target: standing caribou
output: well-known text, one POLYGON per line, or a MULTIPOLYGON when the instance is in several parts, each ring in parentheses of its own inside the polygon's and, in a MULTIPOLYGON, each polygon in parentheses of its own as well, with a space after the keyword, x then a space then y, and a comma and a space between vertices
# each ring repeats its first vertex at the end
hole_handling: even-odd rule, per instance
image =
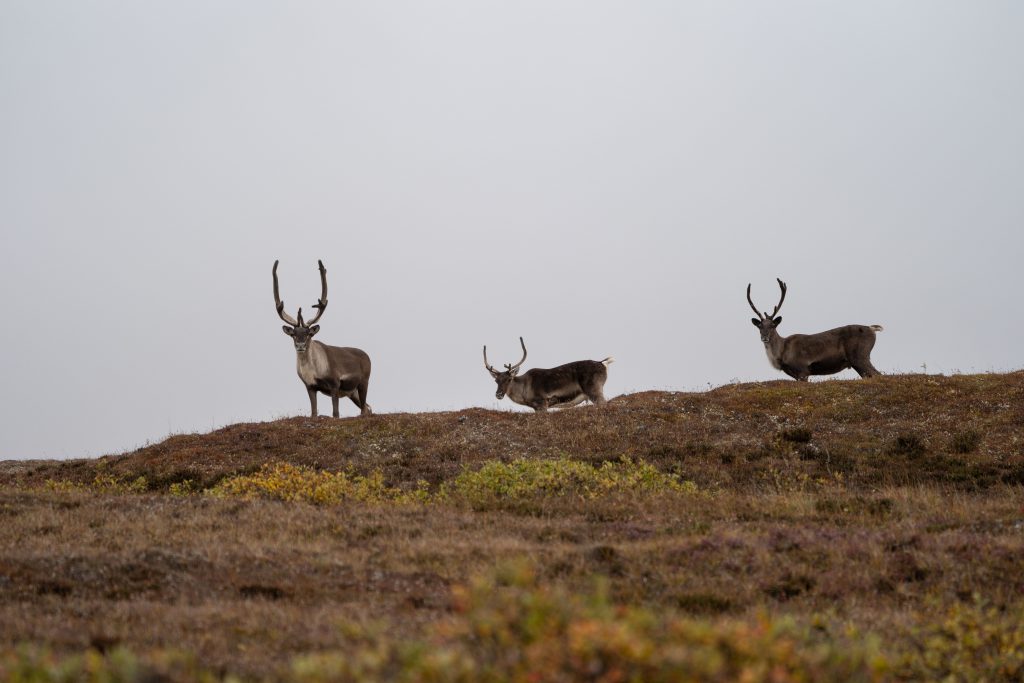
POLYGON ((811 335, 794 334, 788 337, 781 337, 776 330, 783 318, 776 316, 782 305, 787 292, 787 285, 777 278, 781 291, 781 298, 771 314, 759 312, 751 298, 751 284, 747 288, 747 301, 758 317, 751 320, 759 330, 769 361, 773 367, 800 381, 808 381, 809 375, 829 375, 851 367, 863 377, 882 375, 871 363, 870 354, 876 340, 876 333, 883 330, 881 325, 848 325, 811 335))
POLYGON ((320 329, 316 323, 324 313, 327 305, 327 289, 326 270, 322 261, 318 261, 322 290, 321 296, 313 308, 317 309, 317 315, 308 323, 303 321, 301 307, 296 320, 284 312, 284 304, 280 298, 277 273, 278 261, 275 261, 272 272, 275 304, 278 314, 287 325, 283 326, 284 333, 292 337, 297 356, 297 373, 307 390, 311 407, 311 417, 317 417, 317 391, 332 397, 333 417, 339 417, 339 398, 348 397, 360 408, 360 414, 364 416, 373 414, 366 400, 371 367, 369 356, 359 348, 328 346, 312 339, 320 329))
POLYGON ((523 358, 516 365, 505 364, 505 371, 498 371, 488 363, 485 345, 483 351, 485 367, 497 383, 496 398, 500 400, 507 394, 513 402, 532 408, 537 412, 544 412, 549 408, 566 408, 577 405, 588 399, 596 405, 604 404, 603 386, 607 378, 607 366, 615 361, 611 356, 601 361, 585 360, 568 363, 551 369, 534 368, 517 377, 519 369, 528 356, 525 344, 520 336, 523 358))

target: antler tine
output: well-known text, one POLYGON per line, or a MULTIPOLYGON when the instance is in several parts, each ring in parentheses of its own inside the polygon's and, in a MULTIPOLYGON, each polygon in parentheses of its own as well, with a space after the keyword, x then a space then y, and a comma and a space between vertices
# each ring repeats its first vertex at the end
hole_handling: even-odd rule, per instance
POLYGON ((492 373, 498 372, 489 364, 486 353, 486 344, 483 347, 483 353, 485 368, 492 373))
POLYGON ((518 369, 525 361, 527 357, 527 351, 522 337, 520 337, 520 340, 523 351, 523 357, 519 362, 514 365, 509 367, 510 371, 518 369))
POLYGON ((772 313, 769 317, 774 318, 775 316, 781 308, 787 293, 787 286, 781 279, 777 278, 777 281, 780 287, 781 291, 781 296, 779 302, 775 307, 772 313))
POLYGON ((284 304, 281 300, 279 294, 279 284, 277 274, 277 268, 279 263, 276 259, 272 270, 273 280, 273 290, 276 309, 279 316, 283 321, 293 326, 298 326, 299 322, 284 312, 284 304))
POLYGON ((751 297, 751 284, 748 283, 747 292, 747 299, 750 306, 753 310, 757 316, 759 320, 763 320, 765 316, 760 312, 754 304, 751 297))
POLYGON ((313 308, 317 309, 317 313, 315 317, 306 324, 310 326, 316 323, 322 315, 327 305, 327 290, 326 269, 321 260, 318 260, 318 265, 320 274, 322 289, 321 296, 316 304, 313 305, 313 308))

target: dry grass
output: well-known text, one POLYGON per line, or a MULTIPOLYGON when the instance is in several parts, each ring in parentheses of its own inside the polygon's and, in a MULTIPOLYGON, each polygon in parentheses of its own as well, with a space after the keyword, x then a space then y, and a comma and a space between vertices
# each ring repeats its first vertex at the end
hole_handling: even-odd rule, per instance
POLYGON ((1024 372, 1005 375, 877 378, 870 381, 736 385, 701 394, 651 392, 617 398, 604 411, 588 408, 548 415, 469 411, 342 420, 295 419, 229 427, 210 434, 179 436, 129 454, 75 462, 0 463, 0 654, 25 643, 44 644, 59 654, 124 646, 142 655, 179 649, 217 675, 233 672, 251 678, 289 675, 298 657, 351 650, 350 630, 382 624, 390 639, 421 638, 452 612, 452 589, 518 559, 529 558, 542 588, 586 595, 596 575, 605 576, 611 602, 723 624, 755 621, 767 615, 879 634, 894 658, 910 648, 915 629, 978 599, 1000 614, 1024 605, 1024 372), (648 463, 677 482, 696 481, 694 490, 601 489, 601 495, 579 495, 581 469, 566 469, 575 486, 548 486, 517 493, 513 506, 492 498, 484 505, 436 496, 468 472, 519 471, 493 464, 538 461, 588 463, 648 463), (349 473, 392 491, 415 492, 422 479, 433 498, 331 498, 328 505, 195 494, 274 462, 349 473))

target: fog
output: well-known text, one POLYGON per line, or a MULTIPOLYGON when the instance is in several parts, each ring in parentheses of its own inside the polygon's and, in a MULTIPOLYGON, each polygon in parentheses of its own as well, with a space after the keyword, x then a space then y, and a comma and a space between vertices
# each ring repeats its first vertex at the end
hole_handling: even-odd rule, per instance
POLYGON ((1021 368, 1024 191, 1024 5, 1012 2, 455 2, 0 2, 0 281, 4 312, 0 326, 0 458, 82 457, 122 451, 172 434, 308 413, 308 401, 272 300, 270 266, 280 258, 281 295, 292 314, 318 297, 317 258, 327 266, 331 296, 317 339, 329 344, 364 348, 374 363, 368 398, 376 413, 501 407, 480 355, 483 343, 495 365, 518 360, 520 335, 530 350, 524 369, 612 355, 606 396, 650 389, 702 390, 725 383, 785 378, 768 364, 743 293, 748 281, 762 310, 778 301, 777 276, 789 283, 780 333, 815 332, 848 323, 882 324, 872 361, 883 372, 985 372, 1021 368))

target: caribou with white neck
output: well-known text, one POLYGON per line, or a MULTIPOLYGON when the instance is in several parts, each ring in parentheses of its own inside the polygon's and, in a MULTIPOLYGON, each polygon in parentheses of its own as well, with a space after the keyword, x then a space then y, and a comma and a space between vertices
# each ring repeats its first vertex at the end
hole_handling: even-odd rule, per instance
POLYGON ((307 391, 311 408, 311 417, 317 417, 317 392, 331 396, 334 417, 339 417, 339 398, 348 397, 359 409, 362 416, 371 415, 372 411, 366 400, 371 367, 369 356, 359 348, 330 346, 312 339, 320 329, 316 324, 325 311, 327 304, 327 289, 326 270, 322 261, 318 261, 322 290, 320 298, 313 306, 317 311, 316 316, 308 322, 303 322, 301 307, 296 320, 286 313, 280 296, 277 273, 278 261, 275 261, 272 272, 275 304, 278 314, 286 324, 283 328, 284 333, 293 339, 297 360, 297 372, 307 391))

